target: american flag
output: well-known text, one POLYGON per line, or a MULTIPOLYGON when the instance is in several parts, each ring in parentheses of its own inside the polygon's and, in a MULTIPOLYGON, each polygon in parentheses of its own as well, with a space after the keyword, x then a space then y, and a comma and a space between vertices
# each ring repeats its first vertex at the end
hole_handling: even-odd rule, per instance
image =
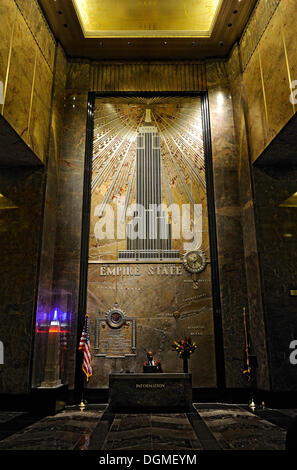
POLYGON ((85 317, 85 321, 79 345, 79 350, 83 351, 83 364, 82 369, 84 372, 86 376, 87 382, 92 374, 91 354, 90 349, 89 331, 88 324, 88 314, 86 314, 85 317))

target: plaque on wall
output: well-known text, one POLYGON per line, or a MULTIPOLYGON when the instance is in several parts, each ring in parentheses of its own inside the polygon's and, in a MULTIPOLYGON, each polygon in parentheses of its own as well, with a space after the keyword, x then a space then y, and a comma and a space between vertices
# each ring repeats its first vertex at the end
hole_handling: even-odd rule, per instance
POLYGON ((105 317, 96 319, 95 342, 95 356, 110 358, 116 358, 135 357, 136 343, 136 318, 127 318, 122 310, 115 308, 110 310, 105 317))

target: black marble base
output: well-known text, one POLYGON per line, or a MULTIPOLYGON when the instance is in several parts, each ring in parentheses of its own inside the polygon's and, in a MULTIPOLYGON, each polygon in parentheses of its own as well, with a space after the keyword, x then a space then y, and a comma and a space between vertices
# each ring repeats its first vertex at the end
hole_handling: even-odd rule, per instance
POLYGON ((32 397, 33 411, 39 414, 41 413, 47 415, 54 415, 65 408, 67 401, 67 397, 68 385, 58 385, 60 386, 50 388, 44 387, 39 387, 32 390, 32 397))
POLYGON ((155 373, 153 374, 111 374, 109 377, 109 406, 112 411, 140 411, 144 412, 155 411, 189 411, 192 406, 192 378, 191 374, 169 374, 155 373))

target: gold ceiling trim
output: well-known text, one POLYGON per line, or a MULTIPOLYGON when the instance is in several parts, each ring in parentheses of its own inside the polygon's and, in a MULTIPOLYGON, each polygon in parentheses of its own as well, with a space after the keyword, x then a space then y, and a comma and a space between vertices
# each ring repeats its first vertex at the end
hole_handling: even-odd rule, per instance
POLYGON ((0 192, 0 210, 13 209, 17 209, 18 207, 12 201, 7 198, 2 194, 0 192))
POLYGON ((292 207, 296 208, 297 206, 297 192, 296 192, 287 199, 282 203, 278 206, 281 207, 292 208, 292 207))
MULTIPOLYGON (((200 15, 198 15, 197 4, 197 0, 176 0, 174 5, 170 4, 165 17, 170 16, 174 27, 163 29, 155 26, 164 25, 162 18, 157 18, 153 15, 149 15, 149 20, 146 19, 145 15, 141 18, 127 9, 127 13, 125 17, 119 15, 112 18, 102 12, 105 2, 111 0, 72 0, 73 5, 80 23, 85 38, 168 38, 210 38, 211 36, 224 0, 200 0, 200 15), (178 5, 180 9, 183 3, 184 17, 180 18, 181 16, 172 17, 172 13, 178 5), (125 25, 132 25, 141 24, 147 21, 148 28, 130 29, 125 29, 125 25), (98 12, 93 14, 92 19, 88 16, 92 7, 92 3, 98 8, 98 12), (96 28, 96 23, 101 22, 103 17, 106 18, 103 29, 96 28), (116 22, 119 26, 118 29, 111 28, 116 22), (194 23, 197 24, 198 29, 193 29, 194 23), (200 25, 198 19, 194 20, 195 16, 200 19, 200 25), (204 28, 198 28, 205 23, 204 28), (187 21, 190 27, 186 28, 187 21), (123 22, 123 26, 121 25, 119 19, 123 22), (206 16, 204 12, 208 12, 206 16)), ((151 0, 151 2, 144 0, 133 0, 135 5, 154 8, 156 13, 158 0, 151 0)), ((123 6, 125 0, 117 0, 123 6)), ((130 0, 126 0, 127 7, 130 0)), ((113 11, 117 10, 114 4, 113 11)), ((165 20, 165 23, 170 22, 170 20, 165 20)))

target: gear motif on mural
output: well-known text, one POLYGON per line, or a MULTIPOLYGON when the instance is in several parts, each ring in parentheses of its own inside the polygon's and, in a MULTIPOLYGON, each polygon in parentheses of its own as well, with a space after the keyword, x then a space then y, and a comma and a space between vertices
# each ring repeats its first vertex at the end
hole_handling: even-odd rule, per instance
POLYGON ((193 274, 196 274, 201 272, 205 269, 206 265, 206 258, 203 252, 199 250, 194 250, 196 251, 191 251, 185 254, 183 260, 184 265, 187 271, 188 271, 193 274))

